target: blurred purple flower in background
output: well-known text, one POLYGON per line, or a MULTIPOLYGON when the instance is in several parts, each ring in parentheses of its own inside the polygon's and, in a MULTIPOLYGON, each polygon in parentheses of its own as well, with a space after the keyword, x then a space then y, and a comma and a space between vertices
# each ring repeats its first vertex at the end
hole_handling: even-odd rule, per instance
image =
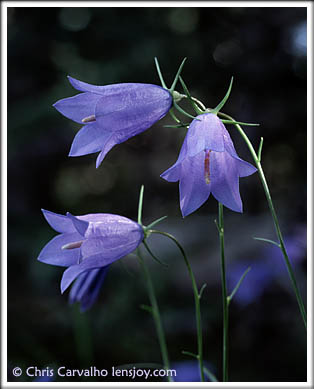
MULTIPOLYGON (((288 282, 286 275, 286 267, 280 249, 274 245, 266 244, 256 258, 250 260, 249 259, 238 261, 230 265, 227 275, 231 290, 234 288, 244 271, 250 266, 252 268, 241 284, 233 298, 238 304, 247 305, 258 300, 268 288, 270 288, 272 283, 279 279, 284 282, 288 282)), ((291 261, 292 265, 297 266, 300 262, 306 258, 306 226, 298 226, 293 233, 284 239, 287 252, 291 261)))
POLYGON ((172 96, 167 90, 157 85, 138 83, 126 83, 101 86, 96 86, 68 77, 73 87, 83 93, 57 101, 54 106, 58 111, 66 117, 80 123, 85 123, 84 127, 78 132, 73 141, 69 156, 79 156, 97 152, 100 152, 96 162, 96 168, 100 165, 107 153, 117 144, 121 143, 151 127, 156 122, 166 115, 172 105, 172 96))
MULTIPOLYGON (((199 364, 198 361, 186 361, 173 363, 170 368, 176 370, 176 376, 172 378, 174 378, 174 382, 201 382, 200 372, 199 368, 199 364)), ((208 365, 210 364, 205 363, 205 367, 210 370, 213 370, 212 366, 208 365)), ((204 380, 209 381, 214 381, 214 379, 210 379, 207 378, 204 380)), ((212 378, 215 378, 215 376, 212 376, 212 378)))
POLYGON ((83 309, 90 306, 96 298, 108 268, 108 265, 130 253, 137 248, 144 238, 144 233, 142 227, 137 223, 123 216, 108 214, 90 214, 76 217, 68 213, 66 216, 54 213, 46 210, 42 210, 47 221, 54 230, 61 233, 47 243, 40 253, 38 260, 45 263, 54 265, 68 267, 63 274, 61 282, 61 292, 63 293, 76 278, 77 280, 72 289, 70 295, 70 302, 80 301, 83 309))
POLYGON ((232 210, 238 212, 242 212, 242 203, 239 191, 239 177, 244 177, 253 174, 257 169, 251 164, 240 159, 236 152, 230 136, 221 120, 215 114, 207 113, 198 116, 192 122, 189 128, 179 155, 178 159, 175 164, 162 174, 161 177, 170 182, 180 181, 179 187, 180 191, 180 206, 183 218, 196 210, 207 200, 211 193, 221 203, 232 210))

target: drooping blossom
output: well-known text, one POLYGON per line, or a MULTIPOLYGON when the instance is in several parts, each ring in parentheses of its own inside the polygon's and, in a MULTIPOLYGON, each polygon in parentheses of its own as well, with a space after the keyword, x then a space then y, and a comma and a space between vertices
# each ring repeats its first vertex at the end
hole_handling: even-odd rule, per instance
MULTIPOLYGON (((171 369, 173 369, 176 371, 176 375, 173 378, 174 382, 201 382, 201 378, 200 374, 199 365, 198 361, 190 360, 186 360, 188 361, 184 361, 176 362, 171 365, 171 369)), ((212 371, 215 370, 213 366, 205 361, 204 366, 208 371, 212 371)), ((205 381, 213 381, 214 376, 213 375, 210 379, 205 374, 205 381)))
POLYGON ((244 177, 253 174, 257 169, 247 162, 242 160, 237 154, 229 134, 221 120, 215 114, 209 113, 198 115, 192 122, 189 128, 179 155, 178 159, 175 164, 163 173, 161 177, 170 182, 180 181, 179 187, 180 193, 180 206, 183 217, 188 215, 200 207, 208 198, 211 193, 221 203, 232 210, 238 212, 242 212, 242 203, 239 191, 239 177, 244 177))
POLYGON ((117 144, 119 144, 151 127, 156 122, 166 115, 172 105, 172 97, 169 91, 159 86, 150 84, 138 83, 125 83, 101 86, 93 85, 68 77, 73 87, 83 93, 57 101, 54 106, 58 111, 66 117, 84 125, 74 138, 69 155, 70 156, 79 156, 93 153, 100 152, 96 162, 96 168, 100 165, 107 153, 117 144))
POLYGON ((69 304, 80 303, 80 308, 81 312, 85 312, 87 310, 93 305, 96 300, 98 296, 104 280, 109 268, 109 265, 99 269, 93 269, 85 272, 79 276, 75 281, 71 288, 69 295, 69 304))
POLYGON ((60 234, 46 244, 40 253, 38 260, 48 264, 67 267, 63 274, 61 282, 61 292, 63 293, 71 284, 76 278, 77 280, 72 289, 70 295, 70 302, 79 301, 83 304, 82 308, 89 305, 96 297, 108 267, 111 263, 127 255, 137 248, 144 238, 143 228, 137 223, 123 216, 108 214, 90 214, 76 217, 67 212, 66 216, 43 210, 44 216, 51 227, 60 234))
MULTIPOLYGON (((280 248, 274 245, 262 243, 260 252, 250 259, 244 258, 234 262, 230 265, 227 275, 227 280, 231 290, 235 287, 241 276, 250 265, 251 269, 241 284, 233 298, 235 302, 244 306, 252 303, 256 303, 263 295, 267 291, 272 290, 272 287, 280 280, 281 286, 285 286, 290 292, 290 284, 285 276, 286 272, 286 266, 283 260, 280 248)), ((306 260, 306 255, 307 233, 305 225, 297 225, 292 233, 284 238, 285 246, 292 265, 294 267, 299 267, 299 272, 301 269, 302 261, 306 260)))

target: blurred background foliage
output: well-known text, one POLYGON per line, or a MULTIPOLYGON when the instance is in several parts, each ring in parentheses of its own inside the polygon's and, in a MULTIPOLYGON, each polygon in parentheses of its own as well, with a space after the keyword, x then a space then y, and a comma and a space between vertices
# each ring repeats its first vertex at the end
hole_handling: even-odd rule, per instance
MULTIPOLYGON (((99 85, 124 82, 159 83, 152 58, 158 57, 166 82, 170 84, 182 59, 188 58, 182 74, 191 92, 209 107, 215 107, 226 92, 231 76, 235 77, 233 91, 223 110, 240 121, 261 123, 260 127, 247 127, 247 133, 257 148, 260 137, 264 137, 263 164, 284 233, 289 242, 289 249, 304 299, 306 286, 306 9, 289 7, 164 8, 30 7, 8 8, 8 346, 9 380, 31 381, 25 374, 18 379, 10 376, 10 368, 18 366, 85 368, 93 365, 103 369, 123 364, 162 362, 152 319, 139 305, 148 303, 145 285, 135 257, 130 256, 112 265, 97 302, 90 311, 82 315, 67 303, 67 295, 60 295, 59 284, 63 269, 39 263, 36 259, 41 249, 55 234, 42 217, 41 208, 60 213, 84 214, 97 212, 116 213, 135 219, 140 185, 145 185, 143 222, 147 224, 165 214, 169 217, 159 227, 175 235, 185 248, 190 259, 199 285, 207 283, 202 300, 205 358, 220 380, 221 374, 222 317, 218 235, 214 223, 217 213, 217 202, 211 197, 201 209, 185 219, 181 217, 178 200, 178 185, 165 182, 158 176, 175 161, 185 135, 185 130, 164 128, 164 124, 174 124, 168 116, 147 131, 114 148, 107 156, 99 169, 95 169, 96 155, 67 158, 71 143, 80 126, 60 115, 51 105, 58 100, 78 93, 67 82, 67 75, 99 85)), ((240 188, 244 207, 244 215, 225 210, 227 268, 230 290, 247 264, 252 268, 233 303, 230 312, 230 381, 306 381, 306 339, 303 326, 280 251, 253 240, 253 236, 275 239, 275 234, 264 194, 257 174, 241 180, 240 188)), ((182 259, 173 244, 160 237, 151 237, 151 247, 170 267, 165 269, 147 257, 156 289, 168 342, 170 358, 173 363, 188 361, 182 350, 196 352, 196 340, 192 288, 182 259)), ((228 126, 229 131, 242 159, 252 160, 235 127, 228 126)))

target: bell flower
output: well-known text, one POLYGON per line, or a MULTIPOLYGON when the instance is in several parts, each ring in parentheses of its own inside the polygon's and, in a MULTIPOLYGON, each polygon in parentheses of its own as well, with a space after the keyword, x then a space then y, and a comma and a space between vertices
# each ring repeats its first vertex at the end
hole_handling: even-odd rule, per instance
POLYGON ((48 264, 67 267, 63 274, 61 282, 61 294, 65 291, 75 279, 84 274, 88 277, 92 277, 89 280, 81 278, 77 280, 79 285, 73 287, 78 289, 83 293, 80 297, 77 290, 72 291, 72 300, 78 300, 84 295, 82 288, 87 288, 92 293, 91 287, 94 280, 98 286, 97 280, 101 279, 103 275, 89 272, 94 269, 103 270, 113 262, 127 255, 137 248, 144 238, 143 228, 137 223, 123 216, 108 214, 91 214, 80 216, 74 216, 69 213, 65 216, 48 211, 42 210, 45 218, 51 227, 60 234, 49 241, 39 254, 38 260, 48 264))
POLYGON ((104 280, 109 268, 109 265, 99 269, 94 269, 85 272, 78 277, 72 286, 69 295, 69 304, 80 303, 80 308, 81 312, 85 312, 87 310, 93 305, 97 298, 104 280))
POLYGON ((190 125, 178 158, 175 164, 163 173, 162 172, 161 177, 170 182, 174 182, 179 181, 180 199, 180 206, 183 217, 187 216, 196 210, 207 200, 211 193, 220 203, 234 211, 238 212, 242 212, 242 203, 239 191, 239 177, 244 177, 252 174, 257 170, 254 166, 240 158, 236 152, 232 141, 229 134, 221 120, 215 114, 209 113, 204 113, 196 117, 190 125))
POLYGON ((57 101, 53 106, 62 114, 66 117, 84 125, 74 138, 69 155, 70 156, 79 156, 99 152, 96 163, 96 168, 100 165, 107 153, 117 144, 119 144, 151 127, 156 122, 165 116, 172 106, 172 95, 168 90, 156 85, 140 83, 125 83, 101 86, 96 86, 80 81, 68 76, 69 80, 73 87, 83 93, 57 101))

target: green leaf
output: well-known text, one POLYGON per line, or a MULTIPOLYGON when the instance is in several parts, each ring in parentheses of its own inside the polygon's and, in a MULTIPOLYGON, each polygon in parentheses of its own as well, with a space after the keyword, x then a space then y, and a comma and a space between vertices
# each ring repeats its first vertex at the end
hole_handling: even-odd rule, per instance
POLYGON ((197 359, 198 361, 199 357, 199 356, 191 352, 187 351, 184 351, 183 349, 182 354, 189 356, 190 356, 197 359))
POLYGON ((144 239, 143 243, 145 247, 148 252, 152 257, 155 261, 162 265, 166 267, 170 266, 169 265, 165 263, 160 260, 153 254, 146 241, 144 239))
POLYGON ((171 94, 174 90, 178 80, 181 72, 183 68, 185 62, 187 58, 184 58, 178 70, 174 80, 169 91, 170 91, 171 94))
POLYGON ((232 120, 222 119, 220 120, 225 124, 237 124, 247 126, 260 126, 260 124, 256 123, 248 123, 236 121, 232 120))
POLYGON ((154 58, 157 71, 159 77, 163 88, 168 90, 168 89, 164 81, 159 65, 157 57, 154 58))
POLYGON ((214 374, 208 369, 205 367, 203 367, 205 375, 210 379, 210 381, 214 382, 218 382, 218 380, 214 374))
POLYGON ((266 242, 274 245, 280 248, 280 244, 272 240, 263 238, 255 237, 253 237, 253 239, 266 242))
POLYGON ((175 108, 180 112, 188 117, 189 117, 193 119, 197 118, 195 117, 184 110, 175 102, 173 102, 175 108))
POLYGON ((214 222, 219 233, 221 232, 220 226, 219 225, 217 219, 214 219, 214 222))
POLYGON ((181 76, 180 75, 179 79, 182 86, 190 102, 196 113, 197 114, 203 114, 203 112, 197 105, 193 100, 191 95, 190 94, 188 89, 181 76))
POLYGON ((173 125, 165 125, 162 127, 169 128, 187 128, 189 125, 189 123, 186 124, 182 123, 183 124, 173 125))
POLYGON ((207 285, 208 284, 204 283, 201 288, 198 295, 199 299, 200 300, 202 296, 203 292, 207 285))
POLYGON ((225 96, 221 102, 217 105, 218 106, 211 111, 216 114, 222 109, 226 102, 229 97, 229 96, 231 92, 233 81, 233 77, 232 77, 230 82, 228 90, 225 96))
POLYGON ((230 303, 233 297, 239 288, 242 282, 247 274, 251 269, 251 267, 248 267, 239 280, 235 287, 230 295, 230 296, 227 297, 228 304, 230 303))
POLYGON ((260 163, 261 161, 261 156, 263 144, 263 137, 261 137, 259 146, 258 151, 258 159, 260 163))
POLYGON ((181 123, 181 119, 180 121, 175 115, 173 111, 173 108, 171 108, 169 112, 172 117, 177 123, 181 123))
POLYGON ((138 224, 142 225, 142 213, 143 199, 144 189, 144 185, 141 185, 140 193, 139 197, 138 212, 138 224))
POLYGON ((167 218, 167 216, 164 216, 156 220, 150 224, 146 227, 145 228, 145 229, 149 229, 156 225, 167 218))
POLYGON ((140 308, 150 313, 151 314, 153 314, 153 308, 150 306, 143 304, 142 305, 141 303, 140 308))

